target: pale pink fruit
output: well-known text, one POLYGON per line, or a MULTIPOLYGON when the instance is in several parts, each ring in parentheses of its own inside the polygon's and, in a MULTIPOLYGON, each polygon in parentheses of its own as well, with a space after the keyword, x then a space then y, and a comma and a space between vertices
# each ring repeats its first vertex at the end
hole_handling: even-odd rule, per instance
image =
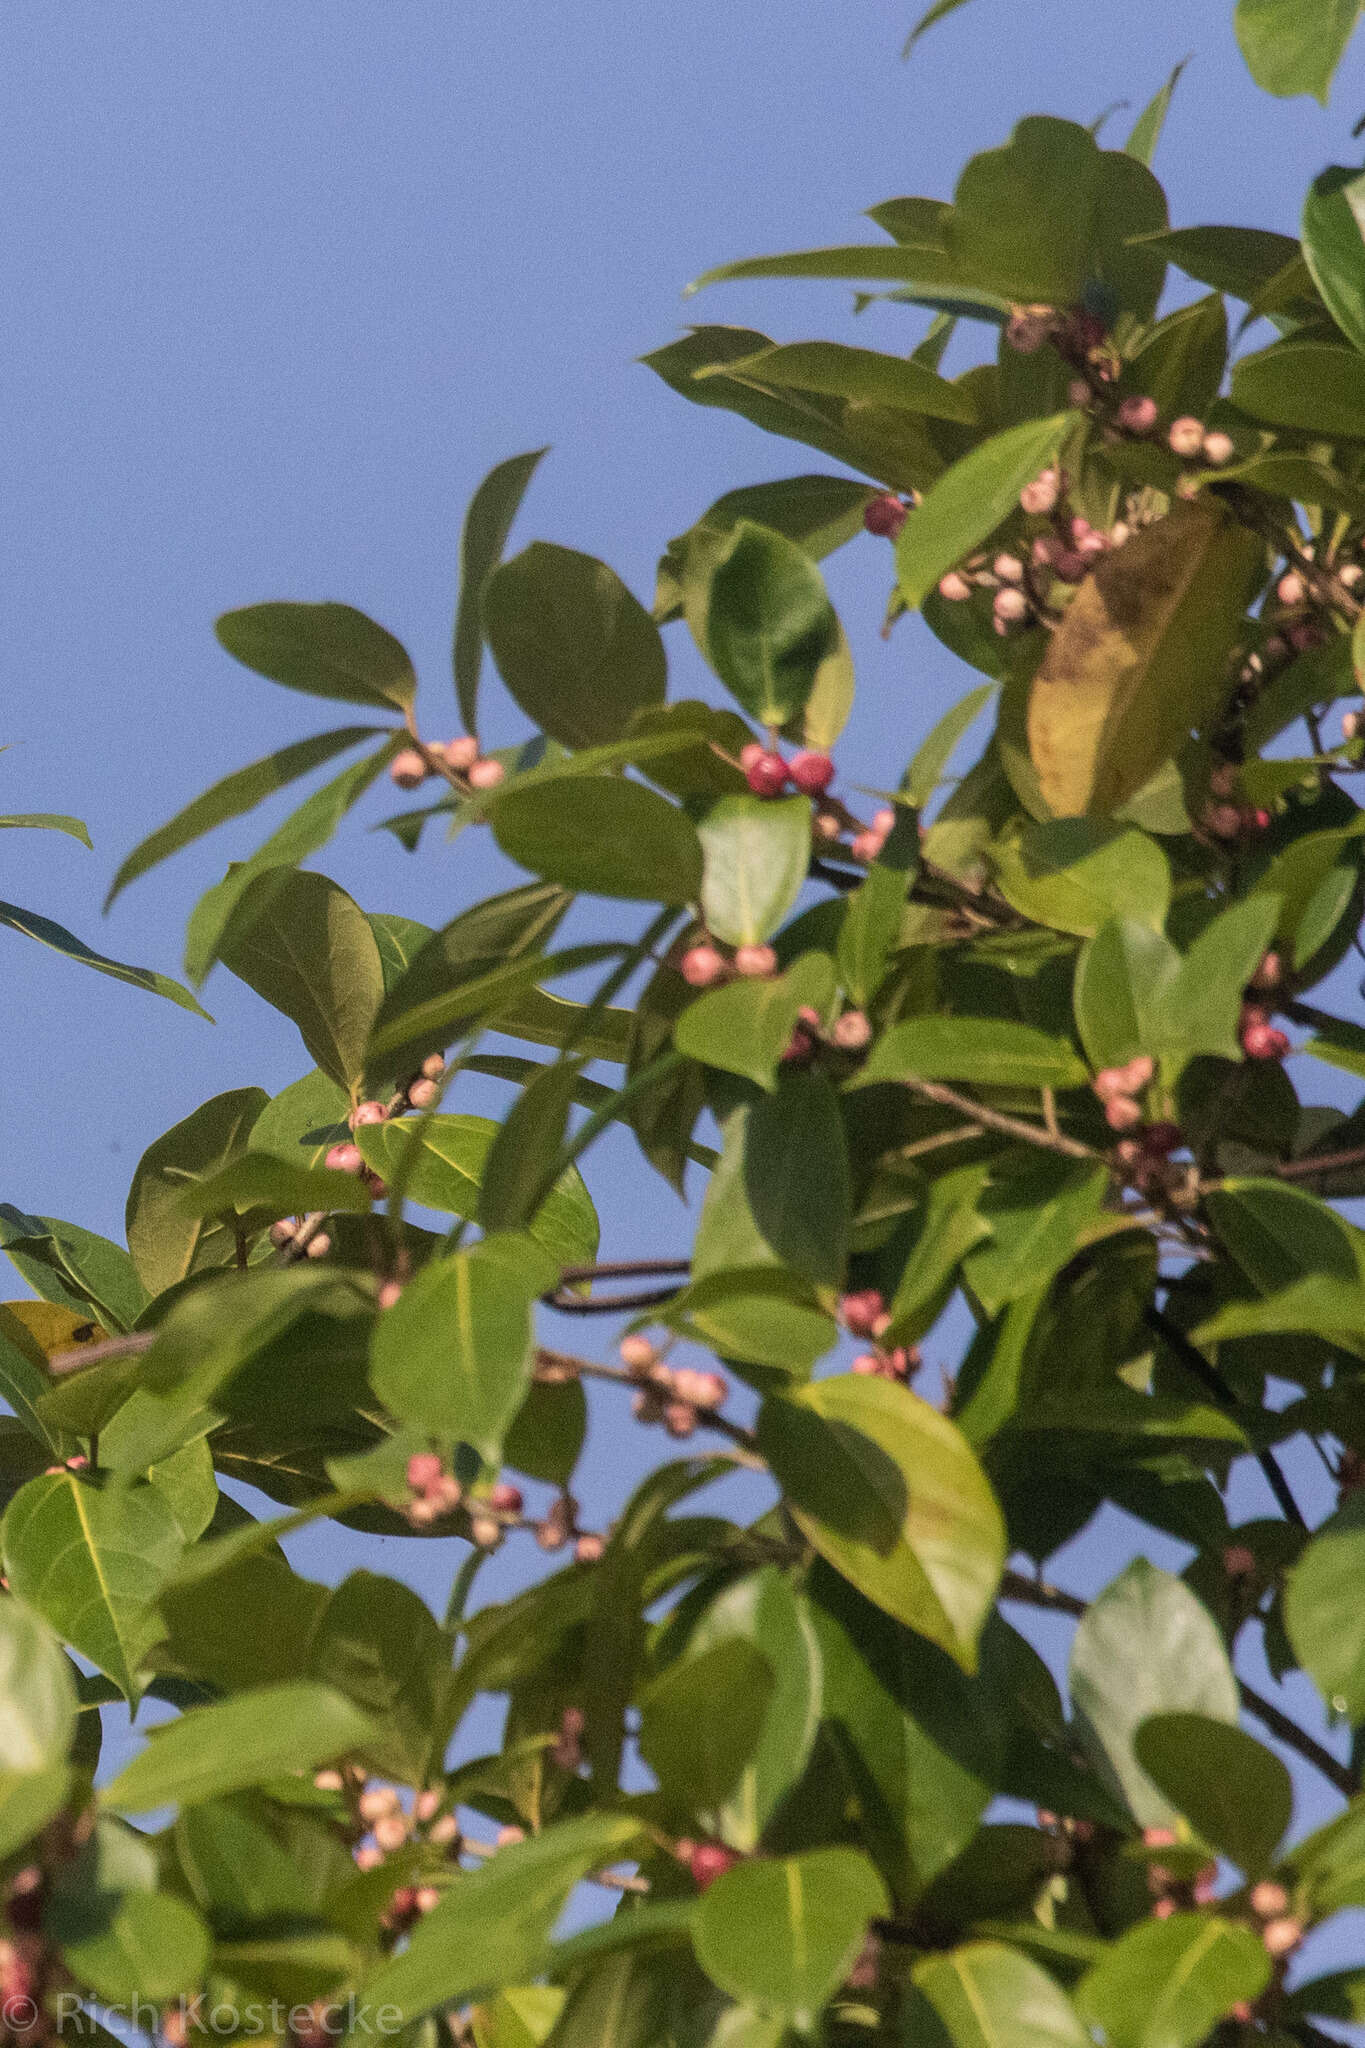
POLYGON ((470 1517, 469 1529, 472 1542, 481 1549, 492 1549, 497 1547, 502 1540, 503 1530, 501 1522, 492 1516, 475 1514, 470 1517))
POLYGON ((738 975, 747 978, 768 978, 777 971, 777 958, 773 948, 765 944, 742 945, 736 950, 733 964, 738 975))
POLYGON ((422 1064, 421 1071, 424 1077, 435 1080, 439 1079, 444 1075, 446 1063, 443 1055, 439 1053, 433 1053, 425 1058, 422 1064))
POLYGON ((1136 1101, 1126 1095, 1114 1095, 1105 1103, 1105 1119, 1110 1128, 1116 1131, 1131 1130, 1142 1122, 1142 1111, 1136 1101))
POLYGON ((415 1491, 425 1492, 443 1476, 443 1465, 440 1456, 431 1452, 413 1454, 409 1459, 406 1469, 407 1482, 415 1491))
POLYGON ((681 973, 690 986, 704 988, 713 985, 725 971, 725 959, 714 946, 703 942, 691 948, 684 953, 679 964, 681 973))
POLYGON ((960 572, 955 570, 947 573, 940 580, 937 587, 939 595, 947 601, 956 603, 968 600, 972 594, 972 586, 960 572))
POLYGON ((1028 618, 1030 610, 1028 599, 1021 590, 1006 586, 997 592, 993 602, 993 610, 996 620, 1010 626, 1020 624, 1028 618))
POLYGON ((502 762, 491 757, 481 757, 472 763, 467 772, 467 778, 471 788, 480 791, 492 789, 499 785, 506 776, 506 768, 502 762))
POLYGON ((353 1175, 358 1174, 363 1170, 364 1161, 358 1147, 349 1142, 342 1142, 332 1146, 325 1156, 325 1166, 330 1170, 353 1175))
POLYGON ((647 1372, 657 1361, 656 1346, 646 1337, 639 1333, 628 1335, 621 1340, 618 1350, 622 1362, 633 1372, 647 1372))
POLYGON ((1302 1941, 1305 1930, 1302 1922, 1292 1917, 1280 1917, 1270 1921, 1262 1928, 1262 1940, 1267 1953, 1277 1960, 1289 1954, 1302 1941))
POLYGON ((426 778, 429 772, 426 761, 416 749, 406 748, 396 754, 389 767, 390 778, 398 787, 408 790, 418 787, 426 778))
POLYGON ((525 1830, 518 1826, 512 1825, 505 1825, 499 1829, 495 1841, 495 1846, 500 1849, 515 1845, 526 1839, 525 1830))
POLYGON ((601 1560, 605 1550, 604 1538, 595 1533, 586 1533, 578 1537, 575 1544, 575 1560, 581 1564, 593 1564, 601 1560))
POLYGON ((477 740, 471 736, 461 736, 452 739, 446 743, 443 750, 446 761, 453 770, 460 772, 468 770, 479 757, 479 746, 477 740))
POLYGON ((1117 410, 1116 417, 1117 424, 1126 431, 1138 435, 1149 434, 1158 422, 1159 410, 1155 400, 1148 395, 1124 397, 1117 410))
POLYGON ((836 1022, 831 1033, 834 1045, 846 1051, 859 1051, 866 1047, 872 1037, 872 1028, 868 1019, 861 1010, 848 1010, 836 1022))
POLYGON ((495 1484, 490 1491, 488 1499, 490 1508, 499 1513, 519 1515, 523 1508, 523 1497, 520 1489, 514 1483, 502 1481, 495 1484))
POLYGON ((410 1083, 407 1092, 407 1101, 410 1108, 423 1112, 437 1102, 440 1092, 437 1082, 423 1078, 410 1083))
POLYGON ((297 1234, 297 1225, 293 1219, 280 1219, 270 1226, 269 1235, 271 1242, 278 1247, 282 1247, 290 1243, 297 1234))
POLYGON ((1024 567, 1018 557, 1008 554, 1001 554, 996 557, 992 565, 993 573, 1002 584, 1017 585, 1023 583, 1024 567))
POLYGON ((403 1291, 402 1283, 395 1279, 388 1279, 381 1283, 376 1295, 377 1306, 383 1311, 394 1307, 401 1298, 403 1291))
POLYGON ((1020 506, 1025 513, 1036 516, 1049 514, 1056 506, 1061 496, 1061 481, 1059 473, 1055 468, 1049 468, 1023 487, 1020 493, 1020 506))
POLYGON ((332 1247, 332 1242, 330 1237, 326 1232, 318 1231, 310 1239, 306 1247, 306 1256, 312 1260, 319 1260, 328 1255, 332 1247))
POLYGON ((1280 602, 1286 606, 1293 607, 1303 604, 1307 594, 1306 586, 1302 577, 1297 571, 1292 570, 1285 573, 1279 580, 1276 587, 1276 594, 1280 602))
POLYGON ((1273 1920, 1283 1916, 1289 1911, 1290 1897, 1283 1885, 1266 1879, 1254 1885, 1249 1894, 1249 1903, 1253 1912, 1262 1919, 1273 1920))
POLYGON ((349 1121, 352 1128, 380 1124, 388 1119, 388 1111, 386 1106, 377 1101, 361 1101, 350 1115, 349 1121))
POLYGON ((1204 441, 1204 428, 1200 421, 1190 416, 1182 416, 1173 423, 1168 433, 1168 443, 1173 452, 1183 459, 1193 458, 1202 452, 1204 441))
POLYGON ((1235 453, 1235 446, 1230 436, 1218 429, 1204 434, 1202 442, 1202 451, 1204 458, 1211 466, 1220 467, 1231 461, 1235 453))

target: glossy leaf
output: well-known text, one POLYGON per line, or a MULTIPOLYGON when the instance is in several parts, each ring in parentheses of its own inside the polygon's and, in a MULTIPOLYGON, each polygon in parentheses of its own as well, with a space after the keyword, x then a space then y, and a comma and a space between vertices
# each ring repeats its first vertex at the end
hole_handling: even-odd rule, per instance
MULTIPOLYGON (((471 1220, 478 1216, 485 1165, 499 1127, 489 1119, 464 1115, 434 1115, 420 1121, 361 1126, 355 1136, 367 1163, 389 1183, 402 1179, 408 1197, 426 1207, 471 1220), (418 1147, 416 1162, 409 1164, 409 1151, 418 1147)), ((562 1265, 591 1262, 598 1245, 598 1222, 591 1199, 576 1169, 570 1168, 528 1226, 529 1233, 562 1265)))
POLYGON ((1193 2048, 1235 2004, 1254 2001, 1269 1981, 1272 1963, 1252 1929, 1220 1917, 1178 1913, 1167 1919, 1130 1928, 1083 1979, 1075 1995, 1078 2008, 1090 2025, 1102 2027, 1113 2048, 1193 2048))
POLYGON ((1332 79, 1359 15, 1359 0, 1238 0, 1235 17, 1237 39, 1255 81, 1269 92, 1284 97, 1310 93, 1326 105, 1332 79))
POLYGON ((376 1392, 398 1419, 442 1438, 468 1442, 491 1464, 499 1460, 503 1436, 526 1394, 532 1363, 531 1306, 537 1291, 490 1251, 474 1250, 429 1263, 378 1321, 373 1342, 371 1379, 376 1392))
POLYGON ((221 957, 230 970, 296 1025, 315 1064, 340 1084, 357 1091, 363 1074, 367 1039, 384 994, 379 949, 366 919, 351 897, 325 876, 296 870, 262 874, 244 895, 222 945, 221 957))
POLYGON ((280 749, 220 780, 140 843, 119 867, 104 903, 106 912, 124 888, 154 866, 228 820, 244 814, 273 793, 382 729, 372 726, 352 726, 325 733, 280 749))
POLYGON ((1338 326, 1357 349, 1365 350, 1365 242, 1362 238, 1361 218, 1365 200, 1365 179, 1358 170, 1336 166, 1320 174, 1311 187, 1305 203, 1302 230, 1303 251, 1315 284, 1338 326))
POLYGON ((542 787, 510 790, 492 806, 493 833, 504 854, 547 881, 571 890, 635 900, 681 905, 696 901, 702 880, 702 852, 695 828, 682 810, 637 782, 607 777, 561 779, 542 787))
POLYGON ((501 676, 518 704, 540 729, 570 748, 589 746, 621 737, 635 712, 663 702, 666 692, 666 658, 656 625, 611 568, 587 555, 538 541, 513 560, 492 572, 483 587, 482 623, 501 676))
POLYGON ((969 391, 944 379, 916 360, 830 342, 810 342, 775 346, 727 365, 721 374, 752 378, 765 385, 827 394, 859 404, 911 411, 968 425, 977 424, 977 412, 969 391))
POLYGON ((1188 60, 1176 64, 1166 81, 1145 108, 1133 128, 1125 145, 1126 152, 1150 167, 1168 115, 1174 92, 1188 60))
MULTIPOLYGON (((817 1636, 804 1599, 776 1567, 766 1566, 735 1581, 708 1606, 689 1638, 689 1658, 739 1642, 761 1654, 771 1678, 754 1741, 748 1747, 736 1783, 726 1787, 718 1820, 723 1839, 742 1851, 753 1853, 787 1793, 800 1779, 811 1753, 822 1714, 822 1662, 817 1636)), ((738 1702, 733 1691, 724 1699, 738 1702)))
POLYGON ((1182 969, 1180 957, 1168 940, 1147 924, 1127 920, 1106 924, 1080 953, 1074 989, 1077 1031, 1095 1069, 1123 1064, 1142 1051, 1154 1057, 1163 1050, 1165 1020, 1172 1014, 1167 994, 1182 969))
POLYGON ((667 1666, 648 1686, 640 1699, 640 1751, 659 1781, 664 1797, 679 1810, 705 1812, 718 1809, 735 1790, 742 1771, 750 1764, 762 1734, 776 1684, 776 1672, 759 1648, 744 1637, 732 1636, 693 1651, 667 1666))
POLYGON ((1202 1839, 1253 1878, 1263 1875, 1272 1863, 1292 1817, 1293 1789, 1288 1770, 1276 1755, 1237 1726, 1196 1713, 1162 1713, 1141 1723, 1134 1738, 1134 1753, 1141 1767, 1202 1839))
POLYGON ((827 955, 812 953, 800 956, 786 973, 769 980, 741 978, 705 992, 685 1008, 674 1029, 674 1043, 688 1057, 751 1080, 769 1091, 775 1087, 778 1068, 802 1009, 810 1006, 824 1013, 833 996, 833 974, 827 955))
POLYGON ((1365 1530, 1353 1499, 1340 1508, 1319 1530, 1289 1574, 1284 1597, 1284 1619, 1295 1654, 1334 1711, 1355 1722, 1365 1718, 1365 1627, 1351 1590, 1365 1555, 1365 1530))
POLYGON ((74 1224, 47 1217, 32 1217, 8 1204, 0 1203, 0 1245, 25 1280, 46 1301, 78 1311, 93 1311, 95 1319, 110 1330, 129 1330, 146 1305, 147 1296, 129 1254, 107 1239, 74 1224))
POLYGON ((1355 438, 1365 436, 1365 361, 1355 350, 1333 343, 1291 340, 1240 360, 1233 371, 1232 392, 1234 403, 1252 416, 1278 426, 1302 429, 1324 438, 1343 435, 1355 438))
POLYGON ((67 1471, 38 1477, 23 1488, 9 1506, 0 1533, 9 1585, 67 1641, 113 1680, 135 1707, 142 1691, 141 1662, 162 1631, 153 1604, 185 1545, 181 1527, 164 1496, 153 1487, 100 1488, 67 1471))
POLYGON ((958 461, 925 495, 921 504, 907 520, 897 543, 897 572, 900 591, 909 605, 918 607, 946 572, 981 544, 1017 505, 1019 491, 1053 461, 1076 416, 1066 412, 1040 421, 1031 420, 991 436, 958 461))
POLYGON ((705 624, 706 653, 719 676, 747 712, 760 723, 776 730, 802 714, 814 688, 819 670, 836 646, 838 625, 818 568, 804 549, 772 529, 741 521, 711 578, 705 624))
POLYGON ((68 930, 49 918, 10 903, 0 902, 0 924, 35 940, 76 962, 115 979, 164 997, 181 1007, 207 1018, 208 1014, 190 992, 179 983, 155 970, 128 965, 99 954, 68 930))
POLYGON ((914 1967, 912 1980, 917 1991, 928 2001, 955 2048, 1035 2048, 1083 2048, 1090 2038, 1067 1995, 1049 1973, 1015 1949, 996 1942, 977 1941, 956 1948, 948 1954, 923 1958, 914 1967))
POLYGON ((1010 905, 1031 921, 1087 939, 1112 919, 1131 919, 1161 932, 1172 897, 1170 866, 1158 842, 1144 833, 1094 818, 1030 823, 998 843, 994 851, 995 883, 1010 905))
POLYGON ((733 795, 713 804, 698 824, 704 863, 700 895, 702 912, 709 931, 725 943, 737 946, 758 944, 768 939, 790 912, 805 881, 811 853, 811 805, 804 795, 771 800, 751 795, 733 795))
POLYGON ((1069 1044, 1027 1025, 994 1018, 924 1016, 894 1025, 878 1042, 850 1085, 857 1088, 912 1075, 923 1080, 941 1080, 989 1086, 1066 1088, 1084 1084, 1088 1074, 1069 1044))
POLYGON ((195 1271, 230 1264, 236 1251, 234 1233, 215 1217, 191 1218, 182 1202, 188 1189, 213 1177, 245 1148, 253 1126, 269 1099, 262 1089, 232 1090, 205 1103, 158 1139, 144 1153, 133 1176, 126 1206, 126 1237, 140 1280, 153 1296, 195 1271))
POLYGON ((724 1874, 706 1891, 694 1921, 694 1946, 706 1973, 729 1994, 808 2032, 858 1954, 870 1919, 887 1906, 881 1881, 865 1858, 849 1849, 829 1848, 790 1858, 747 1861, 724 1874))
POLYGON ((341 603, 264 603, 224 614, 216 623, 217 638, 227 651, 246 666, 286 686, 304 693, 391 709, 407 710, 413 702, 417 682, 405 650, 391 634, 361 613, 341 603))
POLYGON ((92 845, 87 827, 81 820, 68 814, 41 813, 0 815, 0 829, 54 830, 76 839, 88 848, 92 845))
POLYGON ((101 1803, 117 1812, 142 1813, 167 1805, 190 1806, 296 1771, 312 1770, 364 1747, 372 1728, 369 1718, 342 1696, 319 1683, 299 1682, 258 1688, 210 1705, 194 1708, 162 1727, 102 1791, 101 1803))
POLYGON ((459 591, 452 644, 452 663, 458 704, 467 732, 477 730, 477 703, 484 642, 482 603, 484 589, 499 561, 529 483, 547 449, 543 448, 509 458, 495 466, 483 480, 470 500, 461 535, 459 591))
POLYGON ((0 1771, 18 1776, 46 1771, 64 1762, 75 1727, 77 1708, 73 1669, 43 1618, 19 1596, 0 1602, 0 1771))
POLYGON ((909 1391, 885 1380, 843 1374, 764 1403, 759 1422, 760 1443, 806 1538, 869 1601, 946 1650, 967 1672, 975 1669, 978 1637, 993 1600, 1004 1558, 1004 1526, 989 1483, 957 1428, 909 1391))
POLYGON ((1186 1711, 1235 1726, 1240 1705, 1239 1692, 1219 1631, 1204 1606, 1180 1580, 1140 1559, 1129 1566, 1088 1609, 1077 1630, 1070 1657, 1070 1689, 1084 1744, 1105 1781, 1121 1794, 1142 1826, 1172 1826, 1180 1816, 1139 1764, 1132 1745, 1138 1728, 1151 1715, 1186 1711))
POLYGON ((725 1122, 723 1154, 708 1187, 692 1256, 694 1279, 723 1269, 785 1265, 816 1285, 839 1286, 844 1276, 851 1199, 847 1145, 837 1099, 828 1081, 813 1072, 781 1073, 776 1091, 732 1112, 725 1122))

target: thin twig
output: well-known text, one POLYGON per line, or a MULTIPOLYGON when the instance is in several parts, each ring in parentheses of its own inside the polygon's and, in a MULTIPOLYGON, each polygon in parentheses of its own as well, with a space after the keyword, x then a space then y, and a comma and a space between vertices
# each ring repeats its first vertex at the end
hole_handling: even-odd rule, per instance
MULTIPOLYGON (((547 1366, 552 1377, 591 1378, 628 1387, 633 1391, 650 1391, 651 1383, 647 1376, 628 1368, 588 1360, 542 1347, 536 1353, 537 1366, 547 1366)), ((757 1439, 750 1430, 709 1408, 698 1405, 672 1389, 655 1388, 660 1398, 692 1408, 698 1426, 708 1428, 725 1437, 736 1449, 741 1461, 753 1469, 767 1471, 767 1464, 757 1452, 757 1439)))
MULTIPOLYGON (((607 1871, 590 1873, 585 1881, 610 1889, 629 1893, 648 1894, 650 1888, 649 1881, 637 1875, 620 1874, 607 1871)), ((489 1859, 499 1853, 496 1844, 474 1840, 462 1835, 459 1844, 461 1850, 481 1859, 489 1859)))
POLYGON ((1336 1153, 1306 1157, 1277 1164, 1273 1170, 1276 1177, 1290 1181, 1319 1177, 1365 1165, 1365 1145, 1336 1153))
POLYGON ((1108 1163, 1105 1154, 1060 1132, 1053 1134, 1043 1127, 989 1108, 940 1083, 903 1075, 898 1078, 912 1092, 933 1103, 956 1110, 982 1130, 992 1130, 1062 1156, 1108 1163))
MULTIPOLYGON (((1143 1312, 1148 1327, 1163 1340, 1190 1373, 1225 1412, 1235 1417, 1245 1411, 1234 1389, 1214 1364, 1197 1348, 1174 1320, 1152 1302, 1143 1312)), ((1266 1447, 1253 1453, 1282 1511, 1288 1520, 1303 1531, 1308 1525, 1272 1452, 1266 1447)))

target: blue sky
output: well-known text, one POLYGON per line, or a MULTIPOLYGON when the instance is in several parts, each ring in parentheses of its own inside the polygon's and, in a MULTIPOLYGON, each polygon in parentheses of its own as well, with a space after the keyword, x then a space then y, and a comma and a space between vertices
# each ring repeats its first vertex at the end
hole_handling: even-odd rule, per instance
MULTIPOLYGON (((702 319, 909 348, 923 320, 891 307, 855 319, 840 285, 727 285, 684 304, 684 283, 715 261, 876 235, 860 210, 902 192, 949 196, 961 163, 1032 110, 1090 120, 1116 98, 1132 101, 1107 132, 1115 142, 1176 60, 1192 53, 1157 161, 1177 224, 1226 220, 1293 230, 1305 184, 1326 162, 1359 160, 1349 130, 1365 103, 1365 56, 1347 61, 1330 111, 1257 93, 1234 51, 1228 2, 1070 8, 977 0, 897 62, 909 18, 897 0, 695 0, 684 10, 589 0, 572 9, 434 0, 238 0, 229 8, 66 0, 61 8, 6 9, 0 25, 0 350, 7 372, 0 512, 6 595, 0 810, 76 810, 90 821, 96 854, 59 840, 5 834, 3 895, 51 914, 117 955, 175 971, 188 908, 266 826, 234 827, 132 888, 105 922, 97 905, 120 857, 191 795, 230 768, 338 718, 237 668, 212 639, 216 613, 263 597, 339 597, 370 611, 408 643, 423 678, 423 727, 436 736, 456 730, 447 653, 463 504, 488 466, 516 450, 553 442, 517 530, 600 553, 647 600, 660 548, 727 488, 833 465, 675 396, 633 359, 702 319)), ((0 1117, 0 1198, 119 1235, 126 1182, 144 1145, 211 1093, 252 1082, 278 1089, 305 1066, 294 1030, 221 971, 208 987, 216 1028, 0 933, 9 1078, 0 1117)), ((839 758, 844 779, 885 781, 968 678, 914 623, 879 641, 890 553, 869 538, 835 559, 829 579, 856 654, 861 698, 839 758)), ((504 873, 473 833, 416 860, 354 824, 324 863, 364 904, 442 923, 504 873)), ((685 1220, 670 1194, 619 1146, 590 1171, 611 1256, 671 1249, 685 1220)), ((607 1420, 590 1460, 588 1497, 605 1513, 638 1449, 607 1420)), ((519 713, 488 683, 488 737, 505 742, 522 730, 519 713)), ((700 664, 673 628, 675 694, 701 686, 700 664)), ((334 1576, 350 1551, 309 1542, 307 1568, 334 1576)), ((1119 1528, 1090 1565, 1088 1591, 1121 1561, 1119 1528)), ((418 1580, 434 1599, 449 1568, 426 1553, 418 1580)))

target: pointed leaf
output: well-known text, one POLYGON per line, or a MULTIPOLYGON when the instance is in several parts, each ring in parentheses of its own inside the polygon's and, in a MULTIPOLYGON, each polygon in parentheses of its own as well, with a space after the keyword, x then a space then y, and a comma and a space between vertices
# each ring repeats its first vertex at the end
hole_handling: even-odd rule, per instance
POLYGON ((882 1882, 866 1858, 847 1848, 827 1848, 784 1859, 754 1860, 735 1866, 707 1889, 694 1920, 694 1944, 707 1974, 729 1995, 811 2032, 825 2003, 856 1959, 870 1922, 888 1903, 882 1882))
POLYGON ((1365 362, 1357 351, 1334 342, 1290 340, 1241 359, 1233 369, 1232 396, 1234 404, 1255 418, 1280 426, 1301 429, 1321 437, 1365 437, 1365 362))
POLYGON ((383 997, 383 975, 377 944, 365 916, 347 893, 322 874, 284 869, 260 875, 243 897, 222 945, 223 964, 296 1025, 307 1049, 319 1067, 343 1086, 358 1091, 363 1074, 368 1036, 383 997))
POLYGON ((764 1700, 755 1741, 747 1747, 737 1784, 727 1787, 718 1819, 724 1840, 748 1854, 756 1850, 768 1824, 807 1765, 821 1719, 822 1688, 820 1647, 804 1600, 778 1568, 769 1565, 734 1582, 708 1607, 688 1640, 689 1659, 716 1647, 740 1642, 760 1653, 773 1684, 764 1700))
POLYGON ((415 698, 416 678, 405 649, 390 633, 360 612, 344 604, 277 602, 247 607, 224 614, 216 623, 217 637, 226 650, 247 667, 289 688, 333 699, 407 711, 415 698))
POLYGON ((911 359, 830 342, 818 341, 775 346, 716 370, 715 374, 752 378, 767 386, 817 392, 864 404, 915 412, 968 425, 977 424, 977 410, 969 389, 946 381, 924 365, 911 359))
POLYGON ((1067 412, 1041 421, 1031 420, 989 437, 951 467, 925 494, 919 507, 908 517, 897 544, 897 572, 900 591, 908 605, 918 607, 946 572, 973 551, 1017 506, 1019 491, 1053 461, 1062 442, 1074 424, 1077 415, 1067 412))
POLYGON ((87 827, 81 820, 67 814, 15 814, 0 816, 0 829, 28 829, 55 830, 77 839, 89 849, 91 843, 87 827))
POLYGON ((1359 15, 1359 0, 1238 0, 1235 21, 1238 42, 1253 77, 1266 91, 1284 97, 1310 93, 1326 105, 1333 77, 1359 15))
POLYGON ((50 919, 10 903, 0 902, 0 924, 31 938, 80 964, 149 992, 155 993, 196 1014, 208 1018, 208 1014, 190 992, 179 983, 157 971, 121 963, 96 952, 68 930, 50 919))
MULTIPOLYGON (((367 1162, 385 1181, 402 1183, 409 1198, 420 1205, 473 1221, 478 1216, 485 1166, 500 1127, 490 1119, 460 1114, 444 1114, 413 1121, 360 1127, 354 1135, 367 1162), (415 1163, 408 1164, 408 1153, 413 1146, 420 1149, 415 1163)), ((592 1201, 576 1169, 569 1168, 528 1227, 530 1233, 561 1265, 591 1262, 598 1246, 598 1223, 592 1201)))
POLYGON ((1332 166, 1315 180, 1305 203, 1302 228, 1303 251, 1315 284, 1337 325, 1357 349, 1365 350, 1365 245, 1361 224, 1365 214, 1365 176, 1357 169, 1332 166))
POLYGON ((548 450, 543 448, 509 458, 495 466, 479 485, 469 504, 461 534, 459 591, 452 647, 452 663, 458 704, 467 732, 477 731, 477 703, 484 642, 482 602, 485 585, 500 560, 512 526, 536 467, 548 450))
POLYGON ((1163 131, 1175 89, 1189 59, 1184 59, 1174 67, 1167 80, 1144 109, 1125 144, 1125 151, 1146 166, 1150 167, 1163 131))
POLYGON ((30 1481, 9 1505, 0 1534, 10 1586, 69 1643, 112 1679, 135 1707, 142 1691, 140 1669, 144 1656, 163 1631, 153 1603, 185 1546, 181 1528, 164 1497, 153 1487, 99 1488, 65 1470, 30 1481))
POLYGON ((937 1644, 968 1672, 976 1668, 976 1641, 994 1600, 1005 1551, 1004 1524, 990 1486, 968 1445, 954 1425, 902 1386, 870 1377, 840 1375, 765 1402, 759 1418, 759 1441, 802 1531, 826 1559, 871 1602, 937 1644))
POLYGON ((573 749, 620 738, 635 712, 663 702, 666 694, 666 658, 657 627, 640 603, 606 564, 573 550, 538 542, 491 574, 483 588, 482 622, 499 671, 514 699, 540 729, 573 749))
POLYGON ((776 1684, 775 1670, 758 1647, 741 1636, 732 1636, 695 1649, 670 1664, 644 1690, 640 1698, 639 1748, 671 1806, 680 1812, 715 1812, 735 1790, 742 1771, 749 1765, 762 1733, 776 1684))
POLYGON ((194 1271, 231 1264, 235 1251, 234 1233, 214 1218, 190 1218, 181 1201, 188 1188, 213 1176, 244 1150, 254 1124, 269 1099, 261 1088, 232 1090, 201 1105, 147 1148, 135 1171, 126 1204, 126 1239, 140 1278, 150 1294, 155 1296, 194 1271))
POLYGON ((143 1813, 167 1805, 190 1806, 294 1772, 311 1770, 365 1748, 372 1731, 371 1718, 330 1688, 309 1681, 256 1688, 224 1701, 192 1709, 154 1731, 150 1741, 100 1793, 101 1804, 118 1812, 143 1813))
POLYGON ((745 710, 760 723, 777 730, 802 714, 815 686, 818 673, 837 643, 838 624, 819 570, 806 551, 784 535, 744 519, 735 529, 726 553, 711 576, 705 626, 705 649, 714 669, 745 710))
POLYGON ((1365 1559, 1365 1532, 1357 1499, 1351 1499, 1319 1529, 1289 1573, 1284 1599, 1284 1620, 1295 1654, 1333 1711, 1356 1723, 1365 1720, 1365 1622, 1358 1597, 1358 1574, 1365 1559))
POLYGON ((1084 1085, 1089 1075, 1069 1043, 1029 1026, 998 1018, 923 1016, 894 1025, 876 1043, 868 1059, 848 1085, 855 1088, 891 1081, 910 1075, 925 1080, 944 1080, 999 1087, 1065 1088, 1084 1085))
POLYGON ((641 784, 611 776, 568 778, 499 796, 491 811, 494 836, 505 854, 531 871, 570 890, 681 906, 696 901, 702 879, 702 854, 696 831, 684 811, 641 784))

